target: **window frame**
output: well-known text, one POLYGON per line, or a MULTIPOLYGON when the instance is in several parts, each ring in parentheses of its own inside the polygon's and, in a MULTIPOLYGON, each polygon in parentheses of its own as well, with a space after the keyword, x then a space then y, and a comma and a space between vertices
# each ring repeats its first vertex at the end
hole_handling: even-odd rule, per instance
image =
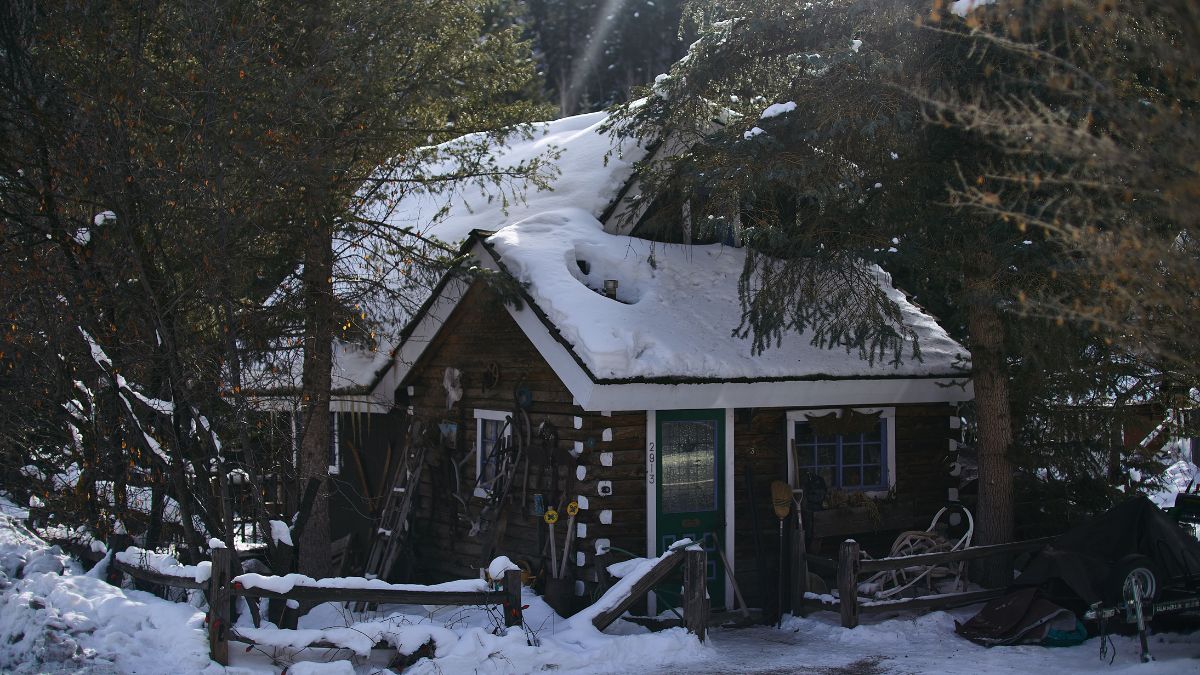
MULTIPOLYGON (((477 484, 482 475, 483 465, 483 421, 497 421, 503 424, 512 414, 510 411, 502 411, 487 409, 474 409, 475 427, 475 440, 474 444, 475 462, 475 479, 477 484)), ((502 437, 512 438, 512 424, 504 425, 502 437)), ((487 497, 487 495, 474 494, 480 497, 487 497)))
MULTIPOLYGON (((340 475, 341 461, 339 431, 340 433, 339 414, 334 411, 330 411, 330 436, 329 459, 333 461, 327 465, 328 475, 340 475)), ((297 468, 299 464, 299 453, 301 441, 301 433, 303 428, 300 422, 304 412, 302 408, 293 408, 289 416, 290 420, 292 455, 292 465, 297 468)))
MULTIPOLYGON (((853 411, 864 414, 880 413, 880 419, 884 422, 883 447, 885 483, 884 487, 875 489, 847 488, 830 485, 829 490, 837 489, 864 494, 869 497, 886 497, 896 486, 896 438, 895 407, 851 407, 853 411)), ((807 416, 822 416, 831 413, 839 413, 839 418, 844 408, 790 409, 786 414, 786 446, 785 453, 787 457, 788 479, 793 488, 798 487, 798 471, 795 454, 792 449, 795 441, 795 422, 808 422, 807 416)), ((839 455, 839 468, 841 459, 839 455)))

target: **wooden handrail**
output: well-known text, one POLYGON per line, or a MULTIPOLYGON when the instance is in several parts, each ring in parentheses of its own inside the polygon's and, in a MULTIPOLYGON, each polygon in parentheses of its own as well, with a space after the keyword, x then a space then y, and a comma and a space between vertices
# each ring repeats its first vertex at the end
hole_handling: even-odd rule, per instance
POLYGON ((234 582, 229 593, 237 596, 286 600, 291 599, 303 602, 363 602, 379 604, 467 605, 479 605, 500 604, 503 598, 501 593, 485 591, 433 591, 296 586, 284 593, 256 587, 248 588, 234 582))
POLYGON ((635 603, 663 579, 677 566, 684 561, 684 548, 680 547, 671 551, 658 562, 640 579, 632 586, 624 598, 611 608, 600 612, 592 618, 592 623, 597 629, 602 631, 610 625, 635 603))
POLYGON ((894 600, 874 601, 866 601, 859 604, 859 613, 878 613, 890 611, 905 611, 917 609, 935 609, 944 610, 974 604, 1003 596, 1007 589, 999 588, 948 594, 934 595, 894 600))
POLYGON ((157 571, 122 562, 114 557, 110 562, 110 566, 129 576, 152 584, 199 590, 206 590, 209 586, 208 581, 198 582, 191 578, 163 574, 157 571))

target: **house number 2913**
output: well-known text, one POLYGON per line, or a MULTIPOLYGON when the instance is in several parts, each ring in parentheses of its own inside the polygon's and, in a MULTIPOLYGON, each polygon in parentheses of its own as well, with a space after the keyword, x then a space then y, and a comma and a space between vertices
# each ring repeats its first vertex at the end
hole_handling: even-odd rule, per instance
POLYGON ((654 484, 655 482, 656 455, 655 448, 655 443, 651 442, 648 447, 648 457, 647 459, 648 463, 647 476, 649 484, 654 484))

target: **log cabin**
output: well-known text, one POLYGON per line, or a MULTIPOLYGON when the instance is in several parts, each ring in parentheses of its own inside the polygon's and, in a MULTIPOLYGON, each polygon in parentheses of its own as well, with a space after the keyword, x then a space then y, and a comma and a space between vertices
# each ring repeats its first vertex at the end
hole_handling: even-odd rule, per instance
POLYGON ((692 538, 708 549, 710 593, 715 607, 733 607, 732 576, 747 597, 763 595, 762 557, 774 557, 776 542, 763 549, 776 527, 768 483, 777 479, 799 488, 803 475, 816 475, 843 505, 876 503, 876 508, 834 508, 815 512, 811 527, 816 538, 912 528, 938 510, 954 485, 948 461, 957 431, 957 405, 970 397, 970 385, 961 363, 967 354, 935 322, 893 288, 883 272, 877 276, 920 338, 922 357, 897 364, 872 362, 846 350, 822 350, 797 334, 758 355, 735 331, 741 315, 736 286, 743 253, 721 245, 660 245, 608 232, 586 211, 567 208, 538 214, 494 233, 472 232, 465 245, 470 263, 518 283, 518 298, 508 297, 489 280, 449 274, 409 325, 381 386, 394 387, 404 415, 431 433, 410 441, 430 444, 411 523, 409 564, 403 575, 428 580, 471 575, 500 553, 540 571, 564 554, 579 596, 601 581, 594 559, 614 551, 653 557, 679 538, 692 538), (550 556, 546 510, 561 513, 550 556), (566 505, 573 500, 579 509, 565 533, 566 505))
POLYGON ((958 484, 949 473, 959 429, 958 405, 971 399, 969 353, 876 269, 875 280, 901 310, 905 326, 917 336, 922 356, 893 360, 852 349, 821 349, 805 335, 787 335, 758 354, 744 335, 738 285, 745 251, 720 244, 665 244, 630 236, 629 218, 616 218, 638 150, 604 161, 611 143, 601 129, 602 113, 550 123, 546 132, 566 151, 554 192, 531 194, 518 207, 502 213, 481 200, 453 210, 438 226, 439 237, 462 241, 462 267, 441 279, 383 359, 376 353, 334 400, 338 439, 330 454, 344 492, 361 498, 334 501, 335 529, 356 532, 366 546, 393 532, 376 520, 390 490, 413 490, 404 550, 395 565, 375 572, 398 580, 431 581, 474 576, 497 554, 525 563, 543 578, 562 576, 584 598, 605 580, 600 566, 632 556, 656 556, 677 539, 692 538, 709 551, 709 591, 713 607, 734 607, 734 580, 751 605, 765 605, 778 576, 777 559, 782 532, 771 503, 771 481, 817 485, 809 531, 815 543, 924 526, 958 484), (548 510, 559 515, 554 528, 546 523, 548 510))

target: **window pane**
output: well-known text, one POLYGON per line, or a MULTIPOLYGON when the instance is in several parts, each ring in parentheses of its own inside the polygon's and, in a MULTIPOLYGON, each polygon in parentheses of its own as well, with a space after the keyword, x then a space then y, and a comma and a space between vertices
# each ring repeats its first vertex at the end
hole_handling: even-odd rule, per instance
POLYGON ((868 445, 863 448, 863 464, 873 464, 877 465, 881 464, 881 447, 878 445, 868 445))
POLYGON ((505 422, 499 420, 483 419, 481 421, 482 430, 481 433, 481 446, 485 458, 489 457, 493 452, 498 438, 505 422))
POLYGON ((661 426, 662 442, 660 453, 662 468, 661 494, 663 510, 667 513, 676 513, 698 511, 711 511, 717 509, 716 481, 716 458, 717 424, 715 420, 697 421, 664 421, 661 426))
POLYGON ((862 450, 861 446, 854 444, 846 444, 843 446, 842 461, 842 465, 857 465, 862 464, 862 450))
POLYGON ((834 466, 837 464, 837 445, 823 445, 818 447, 817 456, 817 465, 834 466))
POLYGON ((842 472, 843 480, 843 487, 853 488, 854 487, 862 487, 862 474, 861 467, 856 466, 852 467, 844 467, 842 472))
POLYGON ((803 446, 797 445, 796 453, 800 467, 805 468, 814 466, 815 462, 815 448, 811 446, 803 446))
POLYGON ((865 467, 863 473, 863 485, 868 487, 879 486, 882 484, 882 471, 880 467, 876 466, 874 467, 865 467))

